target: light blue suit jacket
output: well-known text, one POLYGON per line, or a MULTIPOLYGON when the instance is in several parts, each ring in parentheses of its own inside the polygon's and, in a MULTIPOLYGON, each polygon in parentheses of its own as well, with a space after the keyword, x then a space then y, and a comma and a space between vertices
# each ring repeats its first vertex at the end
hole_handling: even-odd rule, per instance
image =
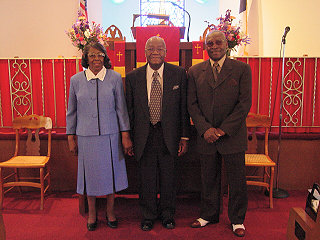
POLYGON ((67 123, 66 134, 75 134, 81 136, 88 136, 112 134, 118 133, 120 131, 126 131, 130 130, 130 126, 125 99, 122 79, 120 74, 108 68, 104 80, 93 80, 87 81, 84 72, 80 72, 71 77, 70 84, 68 107, 66 118, 67 123))

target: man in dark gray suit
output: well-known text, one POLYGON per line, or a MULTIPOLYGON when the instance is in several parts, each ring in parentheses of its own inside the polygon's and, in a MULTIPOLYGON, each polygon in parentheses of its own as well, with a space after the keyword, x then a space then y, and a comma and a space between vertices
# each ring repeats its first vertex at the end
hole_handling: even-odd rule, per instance
POLYGON ((205 45, 210 59, 193 66, 189 69, 188 106, 189 113, 198 132, 197 141, 197 149, 201 156, 202 193, 200 218, 191 223, 191 227, 196 228, 203 227, 210 223, 215 223, 219 222, 221 187, 221 165, 223 157, 226 166, 229 189, 228 216, 231 222, 234 234, 238 236, 244 236, 245 232, 245 228, 243 224, 247 208, 247 195, 245 169, 245 152, 247 148, 247 137, 246 118, 251 106, 252 92, 252 79, 250 66, 242 62, 226 57, 226 50, 228 46, 224 33, 217 31, 212 31, 207 35, 205 45))
POLYGON ((142 230, 147 231, 153 228, 154 222, 157 218, 161 218, 163 227, 170 229, 175 228, 175 222, 173 218, 175 210, 175 199, 176 195, 175 184, 175 168, 177 157, 183 154, 187 151, 187 142, 189 135, 190 121, 187 109, 187 75, 185 69, 165 62, 164 61, 166 54, 166 46, 164 41, 161 37, 154 36, 147 40, 145 48, 145 55, 147 60, 147 64, 127 74, 126 79, 126 91, 127 105, 132 133, 133 145, 135 158, 139 162, 140 172, 140 205, 144 218, 141 223, 142 230), (157 195, 158 191, 157 186, 157 173, 159 173, 160 198, 158 205, 157 195))

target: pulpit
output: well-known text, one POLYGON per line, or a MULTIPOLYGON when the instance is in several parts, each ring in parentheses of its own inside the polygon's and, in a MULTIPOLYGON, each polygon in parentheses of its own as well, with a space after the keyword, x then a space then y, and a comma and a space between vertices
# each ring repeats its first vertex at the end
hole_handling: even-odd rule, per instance
POLYGON ((165 25, 152 25, 154 26, 140 27, 133 27, 131 28, 133 35, 136 40, 136 55, 137 67, 143 66, 146 62, 144 48, 145 50, 145 44, 148 39, 153 36, 158 36, 164 39, 165 43, 166 43, 167 53, 165 61, 179 66, 179 56, 180 38, 184 38, 184 34, 185 28, 183 27, 176 27, 165 25))

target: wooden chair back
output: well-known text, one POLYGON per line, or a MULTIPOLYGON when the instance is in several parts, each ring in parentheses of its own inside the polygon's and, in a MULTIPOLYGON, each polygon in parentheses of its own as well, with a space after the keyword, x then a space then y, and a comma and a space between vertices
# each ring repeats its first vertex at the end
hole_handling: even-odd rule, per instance
POLYGON ((264 134, 264 153, 265 155, 269 155, 268 146, 269 130, 271 126, 271 120, 269 116, 252 113, 250 112, 247 117, 246 122, 248 130, 248 148, 247 153, 257 153, 257 147, 258 142, 257 137, 257 129, 262 128, 263 128, 264 134), (250 130, 251 134, 249 132, 250 130))
POLYGON ((122 36, 122 34, 120 30, 117 26, 113 25, 109 26, 106 30, 105 33, 109 39, 107 40, 110 41, 126 41, 126 38, 122 36))
POLYGON ((14 156, 18 156, 20 149, 20 139, 21 129, 26 129, 28 134, 26 145, 26 156, 40 156, 40 143, 39 132, 42 127, 48 130, 47 156, 50 157, 51 151, 51 138, 52 122, 51 118, 37 115, 35 114, 32 115, 26 115, 22 117, 18 117, 14 119, 13 124, 13 128, 16 133, 16 145, 15 152, 14 156))

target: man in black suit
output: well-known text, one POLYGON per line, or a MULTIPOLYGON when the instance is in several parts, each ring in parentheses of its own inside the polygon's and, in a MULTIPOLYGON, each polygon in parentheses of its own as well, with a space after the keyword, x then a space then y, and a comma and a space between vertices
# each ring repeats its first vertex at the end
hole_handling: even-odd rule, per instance
POLYGON ((134 153, 136 159, 139 163, 140 171, 140 184, 139 203, 144 218, 141 223, 142 230, 151 230, 157 217, 161 219, 163 227, 170 229, 175 228, 175 223, 174 219, 176 191, 175 186, 175 168, 177 157, 183 155, 187 150, 187 142, 189 135, 190 120, 187 109, 187 78, 186 71, 181 67, 164 62, 166 54, 166 46, 164 40, 159 37, 155 36, 148 39, 145 46, 145 55, 147 60, 147 64, 139 68, 132 71, 126 75, 126 91, 127 105, 132 132, 134 153), (158 191, 157 184, 157 175, 159 175, 160 198, 158 203, 157 195, 158 191))
POLYGON ((207 35, 205 45, 210 59, 191 67, 189 70, 188 107, 189 113, 198 132, 197 141, 197 148, 201 158, 202 193, 200 218, 191 223, 191 227, 196 228, 203 227, 210 223, 215 223, 219 222, 220 205, 221 183, 221 163, 223 157, 226 168, 229 188, 228 215, 231 222, 235 235, 244 237, 245 229, 243 224, 247 208, 247 195, 245 169, 245 152, 247 149, 247 137, 246 118, 251 106, 252 92, 252 79, 250 66, 242 62, 226 57, 226 50, 228 46, 224 33, 217 31, 212 31, 207 35))

